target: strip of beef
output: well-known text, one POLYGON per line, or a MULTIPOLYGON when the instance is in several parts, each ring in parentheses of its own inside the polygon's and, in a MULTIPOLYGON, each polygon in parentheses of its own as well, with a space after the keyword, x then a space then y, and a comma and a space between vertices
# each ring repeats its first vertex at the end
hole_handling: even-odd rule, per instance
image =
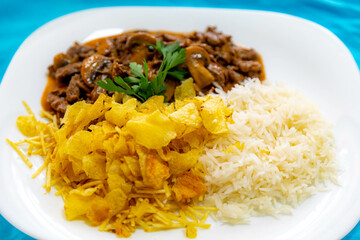
POLYGON ((111 73, 111 77, 114 78, 116 76, 125 77, 130 75, 130 68, 127 66, 123 64, 122 64, 118 61, 114 61, 114 63, 112 65, 111 73))
POLYGON ((51 92, 48 94, 47 101, 55 112, 61 116, 63 116, 65 112, 68 105, 68 104, 65 98, 66 98, 66 92, 64 89, 60 89, 51 92))
POLYGON ((71 57, 69 55, 62 53, 57 54, 54 58, 53 64, 53 68, 56 70, 61 67, 65 66, 70 63, 71 63, 71 57))
POLYGON ((215 77, 215 81, 219 83, 220 86, 225 87, 226 82, 228 82, 228 70, 224 67, 221 65, 217 63, 213 63, 213 62, 209 64, 208 69, 213 76, 215 77))
POLYGON ((208 69, 215 76, 217 82, 222 86, 228 86, 223 90, 229 90, 233 85, 243 81, 247 77, 257 77, 261 80, 264 80, 263 68, 260 55, 253 49, 250 49, 238 46, 231 41, 231 36, 218 32, 215 27, 208 27, 204 33, 198 32, 192 33, 190 37, 193 41, 190 45, 198 45, 204 48, 209 53, 212 63, 209 64, 208 69), (220 64, 221 68, 217 65, 220 64))
POLYGON ((216 31, 216 27, 208 27, 206 31, 203 35, 204 39, 205 39, 206 43, 212 46, 221 46, 231 41, 231 36, 227 35, 222 34, 224 33, 218 32, 216 31))
POLYGON ((240 49, 236 49, 235 53, 237 58, 241 59, 242 60, 254 60, 254 61, 259 59, 259 56, 257 52, 253 49, 238 48, 240 49))
POLYGON ((234 66, 230 67, 228 67, 229 78, 232 83, 236 84, 241 83, 245 79, 244 75, 243 75, 240 73, 236 71, 234 66))
POLYGON ((90 56, 95 53, 96 53, 96 50, 93 48, 89 46, 85 45, 80 45, 79 43, 75 42, 75 44, 71 47, 70 47, 66 53, 69 56, 73 59, 80 60, 81 60, 90 56))
POLYGON ((253 61, 237 61, 236 64, 239 68, 241 72, 246 73, 250 73, 254 75, 254 74, 262 72, 261 71, 261 64, 259 62, 253 61))
POLYGON ((92 88, 88 87, 85 83, 83 79, 80 77, 79 81, 76 82, 78 87, 84 92, 86 93, 90 93, 92 90, 92 88))
POLYGON ((93 103, 95 102, 101 93, 106 94, 106 91, 102 88, 98 86, 95 86, 91 93, 90 92, 90 96, 87 100, 88 102, 93 103))
POLYGON ((62 82, 70 80, 73 74, 80 73, 80 71, 82 66, 82 62, 77 62, 75 63, 71 63, 57 69, 55 73, 55 79, 58 81, 62 82))
POLYGON ((75 74, 71 79, 67 88, 66 89, 66 101, 72 103, 78 101, 80 97, 80 89, 78 85, 78 82, 81 82, 81 78, 80 74, 75 74))

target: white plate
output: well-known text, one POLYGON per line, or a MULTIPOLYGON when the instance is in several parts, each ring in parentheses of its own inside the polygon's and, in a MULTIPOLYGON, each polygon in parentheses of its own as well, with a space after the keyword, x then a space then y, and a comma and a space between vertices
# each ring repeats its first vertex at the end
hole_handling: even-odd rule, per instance
MULTIPOLYGON (((283 82, 301 91, 320 106, 327 118, 334 123, 338 149, 338 159, 343 168, 340 177, 341 187, 331 185, 329 191, 316 194, 302 204, 289 216, 280 216, 279 220, 269 217, 253 218, 250 225, 231 226, 219 223, 213 224, 209 230, 198 230, 198 239, 339 239, 351 230, 359 220, 360 212, 360 147, 360 113, 359 109, 360 79, 358 69, 353 58, 348 50, 340 40, 323 27, 302 19, 282 14, 257 11, 179 8, 105 8, 84 11, 64 16, 45 25, 33 33, 21 46, 13 58, 0 87, 0 107, 1 111, 0 124, 0 204, 1 214, 14 225, 26 233, 39 239, 119 239, 113 234, 101 232, 80 221, 65 221, 62 198, 46 193, 41 186, 44 181, 44 173, 35 179, 31 179, 31 175, 41 164, 41 159, 33 159, 34 167, 31 171, 5 142, 6 137, 15 140, 23 138, 15 126, 16 116, 26 113, 20 102, 24 99, 37 113, 40 109, 40 97, 46 83, 47 66, 51 63, 54 55, 65 50, 75 41, 81 41, 94 31, 102 29, 141 29, 182 31, 203 30, 209 25, 217 25, 220 31, 232 35, 235 42, 253 47, 263 55, 268 80, 283 82)), ((184 230, 176 230, 154 233, 145 233, 139 230, 131 239, 185 239, 184 230)))

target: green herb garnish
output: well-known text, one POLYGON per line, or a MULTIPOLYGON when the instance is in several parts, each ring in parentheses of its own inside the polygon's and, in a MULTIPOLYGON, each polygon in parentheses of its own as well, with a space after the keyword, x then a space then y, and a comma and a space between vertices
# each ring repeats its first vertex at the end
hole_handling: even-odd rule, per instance
POLYGON ((162 53, 163 59, 157 74, 153 79, 149 81, 148 76, 148 68, 146 60, 143 61, 143 65, 133 62, 129 64, 132 76, 123 78, 119 77, 114 77, 114 81, 106 77, 105 81, 98 81, 97 85, 108 91, 122 92, 128 95, 133 96, 140 100, 141 102, 145 102, 149 97, 156 95, 163 95, 168 85, 164 84, 167 75, 171 76, 179 80, 183 80, 186 73, 185 70, 178 67, 177 66, 185 61, 186 49, 180 47, 178 42, 164 46, 163 42, 156 42, 156 45, 151 45, 153 48, 162 53))

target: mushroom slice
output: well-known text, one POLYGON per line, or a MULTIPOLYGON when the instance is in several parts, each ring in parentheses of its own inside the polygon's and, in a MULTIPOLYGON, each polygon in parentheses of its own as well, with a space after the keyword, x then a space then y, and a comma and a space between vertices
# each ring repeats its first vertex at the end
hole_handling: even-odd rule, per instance
POLYGON ((170 100, 171 100, 173 96, 175 91, 175 87, 178 85, 179 81, 171 79, 167 79, 165 82, 165 83, 167 86, 167 87, 164 94, 165 94, 166 98, 165 100, 166 102, 170 102, 170 100))
POLYGON ((214 76, 210 73, 206 67, 210 64, 210 59, 209 55, 205 49, 199 46, 191 46, 187 48, 186 49, 186 62, 185 62, 191 75, 195 81, 198 87, 201 89, 209 85, 215 80, 214 76))
POLYGON ((150 44, 155 45, 156 43, 156 38, 153 36, 147 33, 136 33, 129 37, 126 43, 126 48, 130 49, 130 50, 132 54, 130 62, 135 62, 140 64, 142 63, 144 59, 146 59, 149 53, 149 50, 148 45, 150 44))
POLYGON ((98 54, 93 54, 93 55, 85 59, 82 64, 81 72, 81 76, 83 80, 86 85, 92 88, 95 86, 95 82, 96 74, 104 65, 110 62, 110 59, 102 55, 98 54))
POLYGON ((132 48, 135 45, 143 45, 148 46, 146 45, 151 44, 155 45, 156 43, 156 38, 153 36, 147 33, 143 33, 139 32, 141 33, 136 33, 129 37, 126 43, 126 47, 128 48, 132 48))

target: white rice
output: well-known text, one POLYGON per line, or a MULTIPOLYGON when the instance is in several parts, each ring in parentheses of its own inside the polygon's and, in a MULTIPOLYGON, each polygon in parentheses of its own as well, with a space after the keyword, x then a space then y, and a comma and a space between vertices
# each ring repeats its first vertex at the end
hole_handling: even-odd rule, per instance
POLYGON ((337 173, 337 166, 335 160, 335 152, 334 139, 331 126, 321 115, 318 109, 302 95, 289 89, 283 85, 269 84, 262 84, 257 80, 249 80, 243 85, 234 87, 227 95, 222 92, 218 93, 234 108, 233 119, 236 124, 229 124, 229 133, 208 143, 200 160, 205 169, 208 192, 205 198, 204 205, 215 206, 220 210, 212 216, 216 219, 230 223, 240 223, 252 216, 275 215, 279 213, 290 213, 291 209, 307 198, 315 191, 324 190, 324 185, 329 178, 336 183, 337 173))

